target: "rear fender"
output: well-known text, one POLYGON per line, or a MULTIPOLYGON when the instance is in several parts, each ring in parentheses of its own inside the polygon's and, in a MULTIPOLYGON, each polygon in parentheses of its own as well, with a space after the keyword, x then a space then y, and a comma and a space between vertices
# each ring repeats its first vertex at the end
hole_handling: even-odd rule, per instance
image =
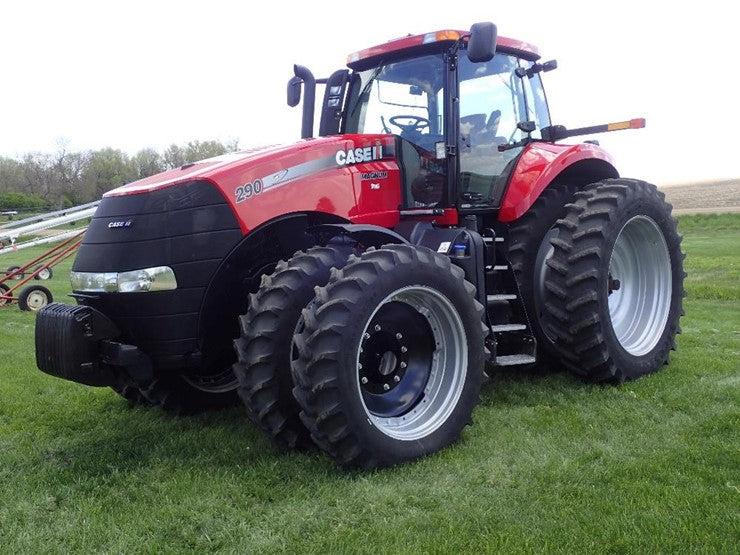
POLYGON ((596 145, 586 143, 575 145, 563 145, 541 142, 537 142, 528 146, 522 154, 513 173, 501 205, 498 218, 502 222, 510 222, 516 220, 528 210, 547 186, 555 180, 566 180, 577 185, 583 185, 606 178, 617 178, 619 174, 614 165, 612 157, 604 150, 596 145))

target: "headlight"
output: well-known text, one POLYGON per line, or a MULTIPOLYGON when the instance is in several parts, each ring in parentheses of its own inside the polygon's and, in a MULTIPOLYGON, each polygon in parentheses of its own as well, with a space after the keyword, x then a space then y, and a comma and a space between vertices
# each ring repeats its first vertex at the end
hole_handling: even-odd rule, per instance
POLYGON ((71 283, 74 291, 91 292, 114 292, 123 293, 172 290, 177 288, 177 283, 173 270, 166 266, 121 272, 98 273, 94 272, 71 272, 71 283))

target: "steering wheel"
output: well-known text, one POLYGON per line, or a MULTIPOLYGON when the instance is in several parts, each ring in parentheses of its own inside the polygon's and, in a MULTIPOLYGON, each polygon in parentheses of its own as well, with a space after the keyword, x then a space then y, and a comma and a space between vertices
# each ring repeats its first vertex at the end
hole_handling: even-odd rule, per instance
POLYGON ((418 132, 429 127, 430 121, 426 118, 415 115, 397 115, 389 118, 389 123, 398 127, 401 129, 401 133, 414 132, 418 132), (408 120, 408 123, 400 123, 399 120, 408 120))

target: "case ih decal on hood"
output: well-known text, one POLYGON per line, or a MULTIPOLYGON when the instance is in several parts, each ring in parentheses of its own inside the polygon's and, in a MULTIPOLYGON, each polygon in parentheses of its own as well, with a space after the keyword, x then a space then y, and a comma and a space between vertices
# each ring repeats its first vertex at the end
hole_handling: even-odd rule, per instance
MULTIPOLYGON (((340 149, 333 155, 310 160, 278 171, 261 178, 251 181, 239 186, 235 190, 235 202, 240 203, 262 193, 271 191, 294 182, 340 166, 346 166, 382 160, 386 158, 393 159, 395 154, 395 148, 391 146, 376 145, 356 148, 340 149)), ((362 179, 366 179, 367 172, 363 172, 362 179)), ((382 172, 386 177, 388 172, 382 172)))

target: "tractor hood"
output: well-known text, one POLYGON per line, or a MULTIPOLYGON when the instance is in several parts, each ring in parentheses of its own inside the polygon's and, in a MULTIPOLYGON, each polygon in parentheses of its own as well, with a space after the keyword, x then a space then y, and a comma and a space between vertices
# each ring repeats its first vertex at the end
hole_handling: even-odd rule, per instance
POLYGON ((395 137, 391 135, 338 135, 303 140, 290 145, 264 147, 240 151, 200 161, 131 183, 108 192, 103 198, 145 194, 194 182, 205 182, 215 186, 231 207, 244 233, 275 217, 295 212, 322 212, 360 223, 371 214, 382 212, 393 212, 398 217, 397 207, 401 204, 395 137))
POLYGON ((395 152, 393 137, 385 135, 348 135, 306 139, 290 145, 273 145, 247 149, 187 164, 177 168, 127 184, 105 193, 104 197, 128 195, 149 192, 156 189, 196 180, 205 180, 217 183, 236 174, 251 178, 258 168, 266 168, 260 177, 266 189, 277 183, 283 184, 322 171, 375 161, 394 158, 395 152))

